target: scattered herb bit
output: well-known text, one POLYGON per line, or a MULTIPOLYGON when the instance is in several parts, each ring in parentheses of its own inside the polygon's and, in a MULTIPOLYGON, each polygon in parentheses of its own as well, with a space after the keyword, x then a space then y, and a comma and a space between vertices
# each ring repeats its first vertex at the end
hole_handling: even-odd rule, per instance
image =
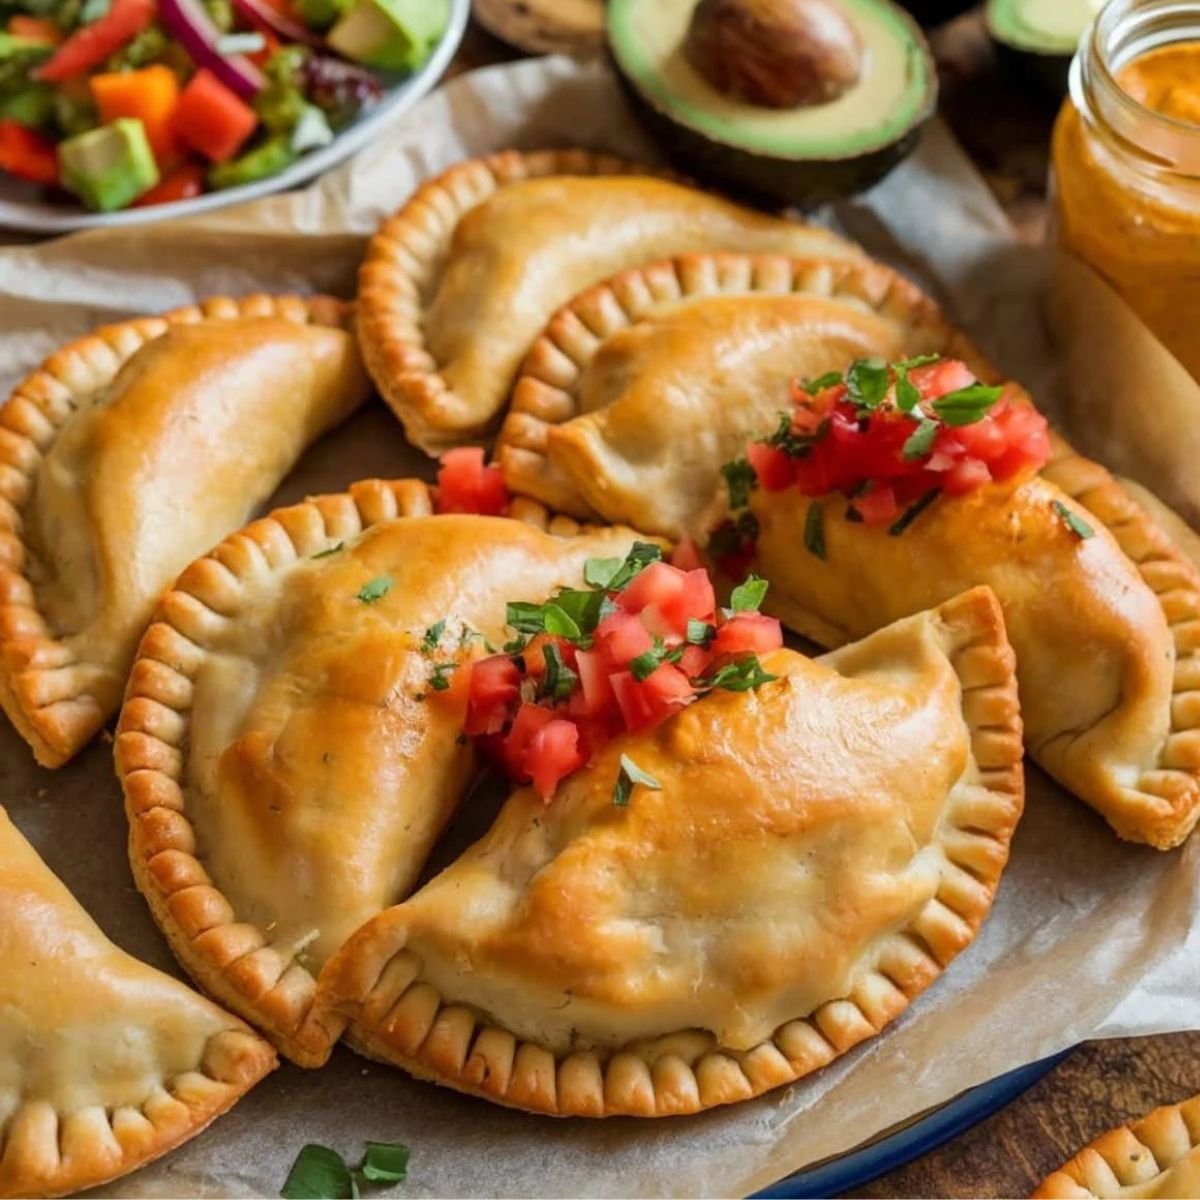
POLYGON ((694 681, 697 688, 703 691, 718 689, 735 692, 747 691, 779 678, 764 670, 756 654, 749 654, 721 666, 714 674, 694 681))
POLYGON ((654 791, 661 791, 661 785, 655 778, 644 771, 627 755, 621 754, 619 772, 612 796, 612 803, 619 808, 628 806, 634 786, 640 785, 654 791))
POLYGON ((1054 510, 1068 528, 1081 540, 1088 540, 1096 534, 1091 526, 1059 500, 1053 500, 1052 505, 1054 510))
POLYGON ((804 535, 804 543, 809 552, 819 559, 825 560, 827 555, 823 524, 823 510, 819 503, 812 501, 805 518, 804 535))
POLYGON ((846 381, 849 398, 862 410, 869 412, 879 407, 886 396, 891 384, 891 377, 886 363, 876 358, 859 359, 852 365, 846 375, 846 381))
POLYGON ((918 499, 889 527, 888 532, 889 536, 899 536, 935 501, 940 494, 941 488, 933 488, 918 499))
POLYGON ((489 654, 496 654, 496 649, 485 635, 465 625, 459 634, 458 645, 460 649, 465 648, 475 641, 480 641, 489 654))
POLYGON ((706 648, 709 646, 716 634, 716 626, 707 622, 695 619, 688 619, 686 638, 688 643, 706 648))
POLYGON ((429 682, 434 691, 444 691, 450 687, 450 677, 459 665, 455 660, 436 664, 432 667, 432 671, 429 682))
POLYGON ((607 590, 620 591, 637 575, 650 564, 662 560, 662 549, 655 544, 635 541, 624 562, 616 574, 608 581, 607 590))
POLYGON ((446 620, 442 619, 425 630, 421 644, 421 651, 425 654, 431 653, 438 648, 446 626, 446 620))
POLYGON ((728 488, 730 506, 734 509, 741 509, 748 505, 751 493, 757 486, 757 476, 747 458, 743 457, 724 464, 721 469, 728 488))
POLYGON ((556 701, 569 699, 578 682, 578 675, 563 661, 558 646, 549 641, 542 648, 545 665, 544 673, 536 695, 536 700, 549 697, 556 701))
POLYGON ((360 1166, 353 1171, 338 1152, 318 1144, 307 1144, 301 1149, 280 1192, 282 1200, 350 1200, 359 1196, 361 1183, 389 1184, 405 1181, 411 1152, 403 1145, 374 1142, 366 1142, 367 1148, 360 1166))
POLYGON ((743 583, 733 589, 730 600, 730 605, 732 612, 754 612, 759 609, 766 594, 769 586, 768 581, 751 573, 743 583))
POLYGON ((633 658, 629 665, 630 672, 637 681, 643 681, 665 662, 676 663, 681 659, 683 651, 682 646, 668 651, 661 637, 656 637, 652 649, 633 658))
POLYGON ((362 1177, 372 1182, 383 1183, 403 1182, 406 1178, 410 1154, 408 1147, 402 1145, 373 1142, 366 1142, 367 1148, 361 1168, 362 1177))
POLYGON ((939 429, 938 423, 924 418, 904 443, 902 451, 902 456, 905 461, 912 461, 923 458, 931 452, 935 440, 939 429))
POLYGON ((761 443, 779 450, 793 458, 802 458, 810 454, 814 446, 824 438, 830 427, 829 420, 823 420, 814 432, 806 434, 797 433, 793 428, 793 418, 791 413, 781 412, 779 416, 779 423, 775 432, 761 443))
POLYGON ((612 580, 624 565, 624 560, 620 558, 592 558, 585 561, 584 574, 585 582, 594 588, 607 590, 612 580))
POLYGON ((832 371, 818 377, 804 381, 800 385, 804 391, 813 396, 830 387, 836 386, 842 382, 842 375, 836 371, 832 371))
POLYGON ((317 553, 311 556, 312 559, 320 559, 334 555, 342 551, 345 546, 345 542, 340 542, 335 545, 323 551, 317 553))
POLYGON ((518 655, 524 651, 528 644, 530 639, 522 634, 504 643, 503 648, 504 653, 511 656, 518 655))
POLYGON ((1004 389, 999 386, 992 387, 977 383, 947 394, 932 402, 933 409, 946 426, 957 427, 972 424, 981 419, 1000 397, 1004 389))
POLYGON ((372 579, 359 590, 357 597, 361 602, 369 604, 374 603, 387 594, 391 588, 393 582, 390 576, 384 575, 372 579))
POLYGON ((942 355, 938 353, 927 353, 902 360, 894 365, 896 369, 907 371, 916 368, 930 365, 942 361, 942 355))

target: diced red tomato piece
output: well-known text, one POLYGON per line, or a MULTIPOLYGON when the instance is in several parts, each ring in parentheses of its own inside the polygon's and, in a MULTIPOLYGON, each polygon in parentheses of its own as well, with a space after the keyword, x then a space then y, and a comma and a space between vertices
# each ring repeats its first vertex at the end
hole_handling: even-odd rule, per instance
POLYGON ((746 454, 760 486, 766 491, 775 492, 783 490, 790 486, 794 479, 794 460, 780 449, 757 442, 751 442, 747 447, 746 454))
POLYGON ((196 72, 181 93, 174 110, 173 129, 176 136, 190 148, 213 162, 225 162, 234 157, 257 127, 260 119, 255 111, 208 70, 202 68, 196 72))
POLYGON ((694 540, 688 536, 684 536, 675 547, 670 557, 671 564, 684 571, 689 571, 703 567, 703 563, 694 540))
POLYGON ((783 644, 781 624, 777 619, 757 612, 744 612, 735 614, 722 625, 713 641, 711 648, 713 656, 724 654, 763 654, 780 648, 783 644))
POLYGON ((200 163, 187 163, 166 176, 161 182, 141 195, 134 203, 134 207, 142 207, 179 201, 192 198, 203 193, 205 184, 205 170, 200 163))
POLYGON ((566 719, 553 719, 535 733, 529 743, 525 756, 525 768, 535 788, 547 803, 552 797, 560 781, 583 765, 585 760, 579 749, 579 732, 575 724, 566 719))
POLYGON ((962 361, 951 359, 942 359, 934 363, 924 366, 912 368, 909 372, 909 378, 925 400, 932 400, 947 394, 970 386, 976 382, 976 376, 962 361))
POLYGON ((711 620, 716 610, 716 597, 711 579, 707 571, 701 567, 688 571, 685 578, 682 596, 684 627, 681 633, 686 633, 686 624, 688 619, 707 621, 711 620))
POLYGON ((640 684, 652 707, 668 709, 681 706, 692 698, 695 690, 682 670, 676 664, 664 663, 658 667, 640 684))
POLYGON ((959 496, 964 495, 992 481, 992 477, 987 464, 977 458, 965 457, 954 464, 942 477, 942 489, 947 496, 959 496))
POLYGON ((586 716, 596 716, 612 711, 617 702, 608 676, 613 666, 599 650, 577 651, 576 666, 580 679, 579 703, 574 711, 586 716))
POLYGON ((511 717, 520 697, 520 673, 517 667, 506 655, 496 655, 479 660, 472 665, 469 696, 464 732, 471 736, 475 736, 499 733, 511 717))
POLYGON ((545 662, 544 649, 547 644, 553 644, 557 648, 561 661, 574 670, 577 660, 577 648, 564 638, 556 635, 540 634, 530 640, 522 655, 528 673, 537 678, 545 673, 545 662))
POLYGON ((57 151, 54 143, 14 120, 0 120, 0 168, 14 176, 45 185, 57 184, 59 177, 57 151))
POLYGON ((892 487, 885 483, 875 483, 862 497, 856 497, 853 502, 854 507, 860 514, 867 525, 874 525, 889 523, 895 520, 899 512, 899 507, 892 487))
POLYGON ((613 700, 613 713, 607 717, 591 717, 585 716, 573 718, 578 732, 577 750, 585 763, 591 760, 595 753, 621 731, 624 724, 613 700))
POLYGON ((684 588, 685 573, 667 562, 654 562, 639 572, 615 598, 615 602, 624 612, 639 613, 652 603, 663 610, 680 598, 684 588))
POLYGON ((594 637, 595 643, 607 656, 612 668, 624 667, 635 657, 653 648, 653 637, 638 616, 624 611, 619 611, 610 614, 602 619, 597 626, 594 637))
POLYGON ((990 462, 1000 457, 1008 446, 1010 439, 1002 423, 990 415, 972 424, 955 428, 955 438, 962 446, 967 455, 985 462, 990 462))
POLYGON ((485 465, 484 450, 480 447, 460 447, 442 454, 437 477, 438 490, 437 507, 439 513, 470 513, 484 515, 503 515, 507 510, 509 498, 500 467, 485 465))
POLYGON ((614 673, 609 678, 626 727, 632 731, 644 729, 655 723, 655 713, 642 687, 628 671, 614 673))
POLYGON ((35 79, 48 82, 59 82, 83 73, 101 63, 150 26, 156 14, 156 0, 114 0, 106 15, 79 28, 66 39, 51 56, 32 73, 35 79))
POLYGON ((711 651, 699 645, 691 644, 684 648, 682 656, 678 665, 683 672, 690 680, 703 676, 707 671, 712 658, 711 651))
POLYGON ((528 753, 535 734, 556 719, 553 710, 536 704, 526 702, 520 705, 509 732, 504 739, 502 752, 504 764, 510 777, 522 783, 528 782, 530 777, 528 753))
POLYGON ((708 619, 715 610, 715 594, 707 573, 702 567, 687 573, 668 563, 658 562, 646 568, 633 579, 626 589, 616 596, 615 602, 624 611, 640 614, 643 623, 652 635, 661 637, 684 636, 688 619, 708 619))

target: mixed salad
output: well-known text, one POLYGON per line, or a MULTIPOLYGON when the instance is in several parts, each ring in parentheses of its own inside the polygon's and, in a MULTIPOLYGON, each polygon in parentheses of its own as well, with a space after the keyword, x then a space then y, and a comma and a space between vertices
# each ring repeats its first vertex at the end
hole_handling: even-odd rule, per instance
POLYGON ((385 89, 377 71, 409 72, 424 64, 449 22, 450 0, 0 0, 0 171, 69 194, 90 209, 104 211, 176 201, 277 175, 304 153, 329 143, 340 129, 381 98, 385 89))

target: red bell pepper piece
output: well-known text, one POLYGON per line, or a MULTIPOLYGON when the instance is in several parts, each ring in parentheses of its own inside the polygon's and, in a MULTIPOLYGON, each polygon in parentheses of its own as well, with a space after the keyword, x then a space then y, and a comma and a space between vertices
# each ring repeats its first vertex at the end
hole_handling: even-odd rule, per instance
POLYGON ((59 180, 59 172, 56 145, 32 130, 11 119, 2 119, 0 123, 0 169, 20 178, 47 185, 56 184, 59 180))
POLYGON ((33 72, 34 79, 50 82, 58 82, 80 74, 100 64, 152 24, 156 11, 156 0, 113 0, 112 6, 104 16, 80 28, 64 41, 49 59, 33 72))

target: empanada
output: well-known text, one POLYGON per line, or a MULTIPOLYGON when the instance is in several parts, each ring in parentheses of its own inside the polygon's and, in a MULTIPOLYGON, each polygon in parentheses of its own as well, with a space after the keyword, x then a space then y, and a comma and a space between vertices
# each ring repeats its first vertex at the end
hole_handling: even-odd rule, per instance
POLYGON ((113 945, 23 838, 0 807, 0 1197, 59 1195, 92 1187, 133 1170, 192 1137, 232 1105, 277 1064, 273 1049, 242 1023, 180 983, 129 956, 113 945))
POLYGON ((794 221, 769 217, 652 174, 644 167, 585 151, 509 152, 463 162, 423 186, 371 239, 359 280, 359 328, 367 365, 383 395, 404 424, 409 439, 430 452, 483 435, 498 419, 517 369, 548 317, 572 295, 618 271, 688 250, 740 249, 831 256, 859 255, 858 249, 827 231, 794 221))
POLYGON ((1200 1197, 1200 1095, 1175 1105, 1161 1107, 1139 1120, 1107 1132, 1042 1182, 1034 1194, 1035 1200, 1096 1200, 1132 1200, 1158 1198, 1165 1200, 1192 1200, 1200 1197))
POLYGON ((308 444, 357 409, 369 390, 349 325, 350 307, 329 297, 256 297, 209 300, 202 305, 104 328, 52 355, 0 409, 0 702, 43 766, 58 766, 78 752, 117 708, 133 653, 158 596, 184 566, 249 517, 274 490, 308 444))
POLYGON ((551 523, 559 537, 513 519, 431 515, 429 490, 416 480, 360 483, 347 494, 318 498, 255 522, 188 568, 163 601, 138 653, 118 727, 116 756, 131 826, 130 852, 135 878, 183 965, 210 993, 264 1030, 289 1057, 307 1066, 322 1063, 341 1028, 313 1012, 314 976, 321 965, 359 925, 408 893, 440 831, 475 773, 474 751, 461 736, 461 715, 428 701, 437 662, 482 652, 483 637, 502 642, 507 600, 544 601, 559 585, 580 583, 585 559, 626 554, 635 535, 617 528, 586 531, 568 521, 551 523))
POLYGON ((906 355, 935 352, 978 360, 977 352, 946 323, 937 306, 897 273, 869 261, 728 254, 690 254, 624 273, 576 297, 555 315, 523 364, 496 450, 509 488, 579 517, 606 516, 667 537, 704 536, 712 527, 722 465, 774 422, 787 401, 789 380, 842 369, 855 358, 877 356, 891 362, 906 355))
POLYGON ((603 748, 545 804, 531 787, 512 793, 488 835, 411 898, 369 922, 331 961, 320 979, 319 1006, 353 1018, 350 1041, 369 1055, 404 1066, 415 1074, 509 1105, 555 1115, 674 1115, 746 1099, 824 1065, 889 1022, 971 941, 990 905, 1023 803, 1022 749, 1013 660, 995 597, 979 589, 816 661, 782 649, 762 659, 776 680, 745 692, 712 692, 649 733, 623 735, 603 748), (660 784, 660 791, 638 786, 625 808, 614 804, 614 783, 623 754, 660 784))
MULTIPOLYGON (((1129 839, 1167 848, 1180 843, 1200 816, 1200 706, 1192 702, 1200 680, 1194 624, 1200 614, 1200 574, 1101 467, 1073 455, 1060 439, 1043 477, 940 502, 898 537, 843 519, 846 501, 821 501, 828 553, 823 561, 805 549, 804 531, 811 503, 795 490, 753 493, 750 510, 760 525, 755 569, 772 582, 767 607, 793 629, 825 646, 836 646, 977 584, 990 584, 1002 603, 1019 664, 1025 727, 1032 756, 1129 839), (1054 506, 1079 499, 1110 529, 1081 544, 1054 506)), ((728 493, 719 466, 741 454, 747 441, 771 433, 779 410, 789 408, 787 376, 829 369, 820 347, 826 330, 840 371, 849 345, 886 358, 898 342, 908 354, 932 349, 967 361, 982 379, 996 374, 916 290, 878 266, 719 255, 686 257, 613 280, 567 307, 533 353, 517 391, 523 413, 506 424, 502 457, 511 486, 564 501, 572 489, 605 518, 675 535, 687 531, 702 542, 724 512, 728 493), (788 307, 821 303, 793 291, 836 291, 843 314, 834 324, 814 308, 811 326, 790 324, 788 307), (672 290, 695 298, 664 307, 655 296, 672 290), (860 311, 863 298, 889 320, 860 311), (545 449, 511 451, 520 440, 545 449)))

